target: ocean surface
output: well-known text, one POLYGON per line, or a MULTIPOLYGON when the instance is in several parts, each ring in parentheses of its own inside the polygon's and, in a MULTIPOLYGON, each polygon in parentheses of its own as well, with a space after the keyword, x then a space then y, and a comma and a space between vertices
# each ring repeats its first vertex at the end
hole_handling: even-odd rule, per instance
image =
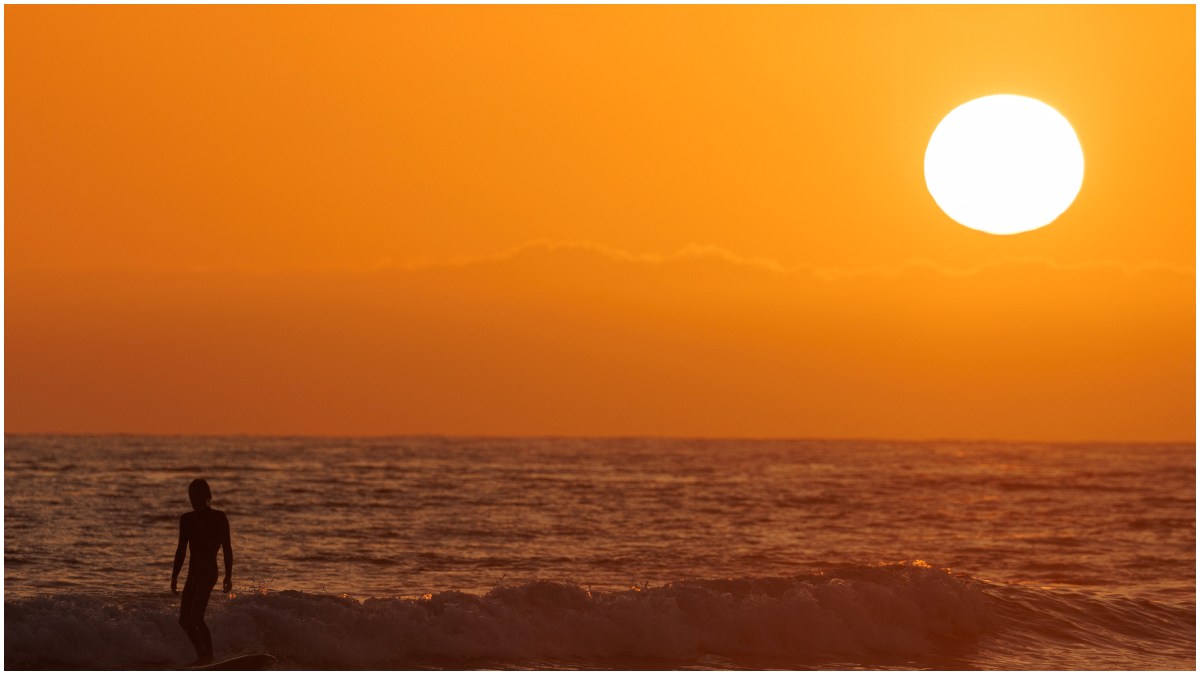
POLYGON ((171 565, 189 480, 206 477, 232 525, 235 589, 230 596, 215 590, 207 614, 219 658, 259 650, 277 655, 283 668, 436 668, 1195 669, 1195 445, 1068 445, 936 442, 394 437, 389 438, 38 436, 9 434, 4 451, 5 668, 166 668, 195 658, 177 622, 178 597, 169 592, 171 565))

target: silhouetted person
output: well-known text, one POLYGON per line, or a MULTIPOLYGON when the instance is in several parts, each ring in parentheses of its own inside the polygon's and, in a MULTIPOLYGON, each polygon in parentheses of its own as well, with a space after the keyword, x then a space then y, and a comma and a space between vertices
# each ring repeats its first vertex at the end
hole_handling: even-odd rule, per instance
POLYGON ((232 588, 232 570, 233 558, 228 520, 225 513, 211 508, 211 491, 205 479, 195 479, 188 487, 189 498, 194 510, 181 516, 178 547, 175 556, 170 590, 177 593, 177 581, 189 544, 191 549, 191 558, 181 601, 180 624, 197 651, 197 660, 194 665, 204 665, 213 662, 213 651, 211 637, 204 616, 211 592, 217 580, 217 567, 216 556, 218 549, 224 547, 224 591, 229 592, 232 588))

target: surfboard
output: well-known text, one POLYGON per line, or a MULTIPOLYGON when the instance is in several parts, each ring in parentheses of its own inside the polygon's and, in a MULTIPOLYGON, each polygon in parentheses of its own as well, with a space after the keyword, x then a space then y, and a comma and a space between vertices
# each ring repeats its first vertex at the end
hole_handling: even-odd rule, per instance
POLYGON ((251 654, 236 657, 204 666, 190 668, 186 670, 209 671, 236 670, 262 670, 272 666, 278 661, 275 657, 268 654, 251 654))

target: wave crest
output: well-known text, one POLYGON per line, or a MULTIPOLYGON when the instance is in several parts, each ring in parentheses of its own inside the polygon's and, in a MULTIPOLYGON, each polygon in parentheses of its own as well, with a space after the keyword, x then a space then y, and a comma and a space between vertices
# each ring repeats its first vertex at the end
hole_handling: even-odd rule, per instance
MULTIPOLYGON (((264 650, 302 667, 364 667, 477 662, 492 663, 538 662, 598 663, 613 659, 676 662, 716 657, 742 663, 748 659, 781 658, 809 663, 880 656, 907 657, 942 652, 973 640, 992 624, 989 604, 978 582, 915 562, 873 567, 854 567, 795 577, 681 581, 658 587, 614 592, 595 592, 575 585, 544 581, 498 588, 482 596, 450 591, 414 599, 374 598, 359 602, 353 598, 288 591, 242 596, 214 604, 208 621, 221 652, 264 650)), ((129 667, 165 663, 191 654, 175 621, 176 605, 149 598, 117 600, 84 595, 63 595, 6 602, 5 657, 6 667, 39 666, 129 667)))
MULTIPOLYGON (((1097 597, 1077 597, 1017 586, 998 586, 917 562, 851 567, 792 577, 687 580, 651 588, 600 592, 570 584, 543 581, 497 588, 482 596, 448 590, 417 599, 373 598, 361 601, 349 597, 282 591, 215 600, 207 618, 220 654, 265 651, 280 657, 283 666, 306 668, 496 667, 546 664, 583 667, 670 667, 689 664, 722 667, 774 667, 895 665, 952 668, 972 667, 967 657, 1002 648, 1004 634, 1012 633, 1026 649, 1034 636, 1060 635, 1068 642, 1096 628, 1146 641, 1145 631, 1188 623, 1186 611, 1128 599, 1112 603, 1097 597), (1106 625, 1084 626, 1090 615, 1106 625)), ((157 598, 114 598, 70 594, 5 601, 5 667, 159 668, 191 657, 191 650, 176 622, 177 603, 157 598)), ((1039 645, 1047 655, 1070 645, 1039 645)))

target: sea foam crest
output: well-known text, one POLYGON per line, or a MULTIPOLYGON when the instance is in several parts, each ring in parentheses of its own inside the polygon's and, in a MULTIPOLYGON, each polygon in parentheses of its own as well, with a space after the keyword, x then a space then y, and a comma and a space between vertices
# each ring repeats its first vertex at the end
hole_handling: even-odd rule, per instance
MULTIPOLYGON (((672 663, 716 657, 735 664, 774 659, 793 664, 950 653, 970 644, 993 625, 990 603, 978 582, 915 562, 871 567, 856 567, 794 577, 680 581, 659 587, 600 593, 573 585, 543 581, 496 589, 482 596, 450 591, 415 599, 357 599, 288 591, 240 596, 213 606, 208 620, 220 652, 269 651, 295 667, 395 667, 463 663, 532 663, 597 664, 610 660, 672 663)), ((158 598, 117 601, 82 595, 64 595, 6 602, 5 666, 135 667, 171 663, 191 655, 175 619, 176 605, 158 598)))

